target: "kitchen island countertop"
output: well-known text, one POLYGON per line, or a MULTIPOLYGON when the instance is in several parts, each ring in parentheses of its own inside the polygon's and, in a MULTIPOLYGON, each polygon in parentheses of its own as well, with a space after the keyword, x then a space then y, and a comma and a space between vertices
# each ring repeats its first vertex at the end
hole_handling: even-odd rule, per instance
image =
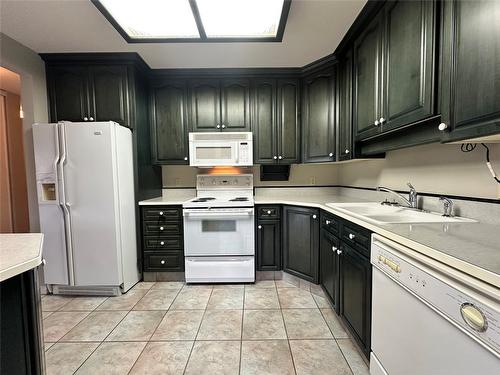
POLYGON ((42 254, 43 234, 39 233, 15 233, 11 234, 0 234, 0 282, 20 274, 36 267, 40 265, 42 261, 42 254))

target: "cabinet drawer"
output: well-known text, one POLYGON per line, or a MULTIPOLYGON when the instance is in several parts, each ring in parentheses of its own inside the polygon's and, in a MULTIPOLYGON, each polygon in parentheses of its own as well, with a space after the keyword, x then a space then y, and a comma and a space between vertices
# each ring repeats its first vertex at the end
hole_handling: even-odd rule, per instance
POLYGON ((160 220, 162 219, 167 220, 181 220, 182 212, 180 208, 174 208, 167 206, 156 206, 152 207, 143 207, 143 220, 160 220))
POLYGON ((333 215, 330 214, 322 210, 321 215, 321 227, 331 233, 337 236, 339 234, 340 230, 340 220, 333 215))
POLYGON ((182 249, 182 237, 178 237, 158 238, 158 236, 153 237, 144 237, 144 250, 155 250, 159 251, 166 250, 178 250, 182 249))
POLYGON ((342 240, 346 243, 350 245, 364 255, 369 258, 370 256, 370 232, 356 225, 349 222, 344 222, 342 229, 342 240))
POLYGON ((261 219, 272 219, 279 218, 280 216, 280 206, 262 206, 258 208, 258 218, 261 219))
POLYGON ((144 271, 184 271, 184 259, 183 252, 170 252, 160 253, 154 252, 156 253, 144 253, 144 271))
POLYGON ((182 226, 180 222, 160 222, 156 221, 154 222, 144 222, 143 227, 144 235, 155 235, 159 236, 168 235, 181 235, 182 226))

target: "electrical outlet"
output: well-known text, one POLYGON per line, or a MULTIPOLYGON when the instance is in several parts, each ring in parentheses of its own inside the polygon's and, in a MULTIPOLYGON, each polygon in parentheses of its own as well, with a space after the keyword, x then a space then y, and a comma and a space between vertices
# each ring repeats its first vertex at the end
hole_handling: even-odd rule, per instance
POLYGON ((310 183, 311 185, 315 185, 316 183, 316 178, 313 176, 311 176, 310 179, 310 183))

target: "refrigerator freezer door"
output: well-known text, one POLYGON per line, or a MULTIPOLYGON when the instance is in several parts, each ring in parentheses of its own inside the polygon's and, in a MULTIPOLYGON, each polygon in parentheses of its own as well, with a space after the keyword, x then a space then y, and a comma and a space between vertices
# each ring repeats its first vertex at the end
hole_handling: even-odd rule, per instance
POLYGON ((58 166, 60 159, 58 129, 58 124, 33 124, 33 135, 38 199, 39 205, 40 227, 44 237, 43 251, 42 255, 46 262, 44 268, 44 279, 47 284, 69 285, 68 263, 64 217, 62 203, 62 197, 59 193, 59 185, 58 166))
POLYGON ((66 158, 63 164, 65 202, 68 209, 71 223, 71 241, 75 286, 116 286, 122 284, 122 278, 119 228, 117 186, 117 169, 115 155, 115 124, 110 122, 78 123, 65 123, 61 125, 64 131, 66 158))

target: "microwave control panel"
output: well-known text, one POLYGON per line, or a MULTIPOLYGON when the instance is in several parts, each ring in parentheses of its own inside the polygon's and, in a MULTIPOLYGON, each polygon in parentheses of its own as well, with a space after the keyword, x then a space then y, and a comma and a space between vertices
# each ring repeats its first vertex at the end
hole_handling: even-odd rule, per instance
POLYGON ((253 164, 252 156, 253 152, 251 145, 251 143, 247 142, 239 142, 239 164, 245 164, 249 165, 253 164))

